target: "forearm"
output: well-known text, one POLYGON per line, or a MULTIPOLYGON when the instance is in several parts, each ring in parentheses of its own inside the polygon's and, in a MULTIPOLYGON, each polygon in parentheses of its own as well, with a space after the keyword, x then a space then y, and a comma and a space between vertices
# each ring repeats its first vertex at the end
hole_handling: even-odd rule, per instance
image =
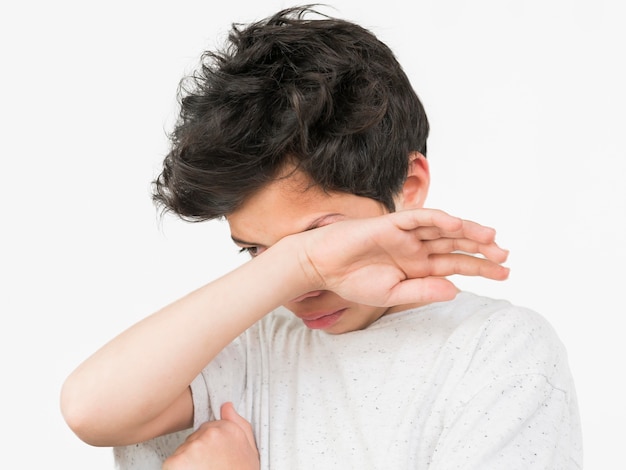
POLYGON ((279 243, 261 256, 169 305, 133 326, 112 340, 84 362, 68 377, 62 392, 62 408, 65 418, 79 437, 95 445, 118 445, 135 441, 137 436, 145 437, 146 428, 172 405, 199 372, 229 343, 257 320, 286 301, 306 291, 306 283, 288 249, 279 243))

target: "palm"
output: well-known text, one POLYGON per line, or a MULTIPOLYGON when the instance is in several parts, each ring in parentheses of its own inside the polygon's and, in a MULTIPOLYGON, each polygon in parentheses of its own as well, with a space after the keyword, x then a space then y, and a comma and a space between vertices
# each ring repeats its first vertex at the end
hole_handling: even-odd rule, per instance
POLYGON ((506 259, 506 252, 495 245, 493 230, 452 217, 440 211, 420 209, 395 213, 367 219, 354 219, 335 223, 306 233, 304 259, 311 277, 324 289, 333 291, 345 299, 378 306, 390 306, 408 302, 442 300, 453 297, 456 291, 453 285, 442 277, 454 274, 480 275, 494 279, 504 279, 508 271, 499 264, 506 259), (481 254, 486 257, 477 257, 472 254, 481 254))

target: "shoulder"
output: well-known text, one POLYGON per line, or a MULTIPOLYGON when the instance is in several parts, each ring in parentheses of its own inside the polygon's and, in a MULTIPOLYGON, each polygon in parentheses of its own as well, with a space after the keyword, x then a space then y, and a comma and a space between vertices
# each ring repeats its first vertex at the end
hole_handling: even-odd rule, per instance
POLYGON ((464 318, 450 338, 449 345, 464 353, 463 359, 467 371, 480 380, 483 373, 485 380, 516 375, 541 375, 556 388, 570 389, 571 381, 566 349, 551 324, 540 314, 530 309, 514 305, 507 301, 487 298, 468 293, 461 293, 450 308, 463 310, 464 318))
POLYGON ((489 298, 468 292, 460 292, 452 301, 434 303, 414 309, 386 315, 372 325, 369 329, 374 330, 392 329, 403 332, 410 336, 427 332, 429 336, 435 336, 457 349, 470 350, 501 346, 506 347, 508 340, 514 338, 518 341, 533 341, 535 345, 562 347, 553 328, 543 316, 527 308, 517 306, 506 300, 489 298))
POLYGON ((561 346, 556 333, 554 329, 544 316, 531 309, 515 305, 506 300, 494 299, 465 292, 461 292, 454 301, 451 301, 449 306, 450 314, 460 317, 459 330, 468 335, 480 335, 477 339, 484 346, 495 342, 502 343, 515 338, 525 342, 532 341, 536 344, 549 344, 561 346))
POLYGON ((552 326, 544 316, 528 308, 517 306, 506 300, 489 298, 468 292, 460 292, 455 299, 446 302, 434 303, 427 306, 390 315, 372 326, 378 330, 391 330, 396 335, 393 339, 394 346, 419 351, 422 358, 426 357, 423 345, 430 345, 428 355, 439 376, 447 376, 450 383, 460 383, 469 392, 490 384, 515 377, 530 376, 541 377, 555 388, 566 391, 574 389, 569 367, 566 349, 552 326))
POLYGON ((459 296, 457 308, 465 309, 465 319, 457 327, 447 344, 448 354, 443 354, 448 360, 449 381, 446 396, 448 405, 447 416, 450 422, 462 423, 451 433, 461 439, 469 435, 467 443, 479 450, 483 441, 470 436, 508 436, 509 445, 501 448, 494 447, 492 454, 499 463, 498 468, 514 468, 513 462, 519 462, 520 452, 541 468, 560 462, 563 467, 573 465, 580 461, 581 449, 580 422, 574 381, 569 368, 566 349, 551 324, 540 314, 530 309, 514 305, 507 301, 495 300, 464 293, 459 296))

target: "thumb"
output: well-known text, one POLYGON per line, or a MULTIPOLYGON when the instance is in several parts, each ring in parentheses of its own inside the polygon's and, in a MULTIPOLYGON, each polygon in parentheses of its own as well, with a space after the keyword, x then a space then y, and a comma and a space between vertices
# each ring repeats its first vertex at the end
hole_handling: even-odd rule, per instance
POLYGON ((243 430, 250 445, 256 449, 256 445, 254 436, 251 424, 244 418, 238 414, 231 402, 227 402, 222 405, 220 410, 221 414, 221 419, 229 421, 235 424, 243 430))
POLYGON ((221 407, 220 411, 222 420, 226 420, 231 421, 238 423, 242 420, 246 421, 236 412, 236 411, 232 402, 225 402, 221 407))

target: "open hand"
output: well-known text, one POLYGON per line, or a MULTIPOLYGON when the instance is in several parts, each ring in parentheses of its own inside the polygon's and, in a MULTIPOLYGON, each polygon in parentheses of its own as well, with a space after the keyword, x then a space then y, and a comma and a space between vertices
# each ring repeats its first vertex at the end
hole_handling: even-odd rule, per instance
POLYGON ((457 291, 453 284, 443 277, 455 274, 483 277, 496 280, 504 280, 508 275, 508 269, 501 265, 509 254, 495 243, 495 231, 491 228, 452 216, 442 211, 430 209, 413 209, 365 219, 351 219, 338 222, 294 236, 303 247, 300 253, 300 265, 316 289, 332 291, 345 299, 375 306, 391 306, 414 302, 429 302, 453 299, 457 291))

